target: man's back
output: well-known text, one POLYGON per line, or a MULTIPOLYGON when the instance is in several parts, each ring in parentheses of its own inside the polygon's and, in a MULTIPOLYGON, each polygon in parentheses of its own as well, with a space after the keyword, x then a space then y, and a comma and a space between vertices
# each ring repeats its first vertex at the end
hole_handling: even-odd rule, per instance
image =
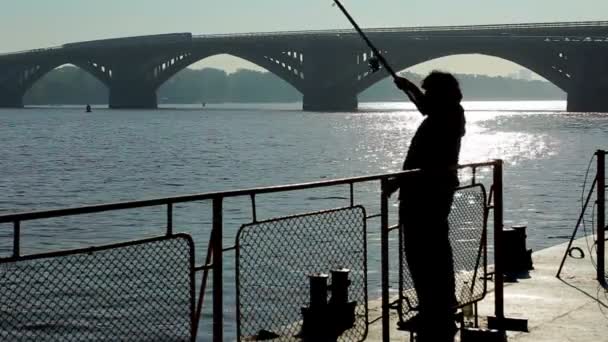
POLYGON ((429 116, 423 121, 413 137, 409 148, 408 153, 403 165, 403 170, 414 169, 422 169, 437 182, 443 185, 454 187, 458 185, 457 175, 455 170, 448 170, 453 166, 458 164, 461 143, 461 139, 465 132, 465 123, 464 112, 461 106, 440 114, 429 116))

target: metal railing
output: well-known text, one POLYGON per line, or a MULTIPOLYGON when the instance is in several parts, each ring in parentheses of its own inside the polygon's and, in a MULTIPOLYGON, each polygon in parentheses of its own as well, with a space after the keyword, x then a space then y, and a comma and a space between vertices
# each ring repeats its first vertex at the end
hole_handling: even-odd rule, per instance
MULTIPOLYGON (((366 28, 365 33, 433 33, 467 31, 499 31, 518 30, 541 29, 558 29, 601 28, 608 28, 608 21, 586 21, 582 22, 563 22, 541 23, 506 24, 486 25, 469 25, 447 26, 435 26, 401 27, 366 28)), ((335 29, 331 30, 284 31, 268 32, 249 32, 237 33, 215 34, 205 34, 193 35, 194 38, 229 38, 252 37, 291 36, 322 35, 357 34, 355 30, 351 29, 335 29)))
POLYGON ((124 47, 157 44, 172 44, 190 42, 192 38, 192 34, 188 32, 182 33, 171 33, 151 35, 134 36, 98 39, 86 41, 66 43, 61 45, 42 48, 23 50, 12 52, 0 53, 0 56, 6 56, 28 54, 40 53, 60 50, 63 49, 78 49, 101 48, 120 48, 124 47))
MULTIPOLYGON (((595 204, 590 206, 594 209, 591 213, 594 224, 592 235, 594 239, 593 244, 590 248, 591 253, 590 258, 596 269, 597 279, 601 286, 608 290, 608 276, 606 272, 605 260, 606 256, 606 220, 605 216, 606 204, 606 155, 608 155, 608 151, 602 150, 597 150, 594 155, 596 169, 591 186, 587 193, 586 198, 582 205, 581 211, 571 237, 567 248, 562 259, 560 266, 556 275, 559 279, 567 257, 572 255, 573 250, 577 249, 581 252, 578 247, 572 247, 574 241, 576 237, 581 224, 583 224, 593 196, 595 194, 595 204), (595 257, 595 262, 593 262, 594 257, 592 251, 594 246, 596 250, 595 257)), ((592 166, 590 161, 589 167, 592 166)))
MULTIPOLYGON (((363 183, 380 182, 380 214, 367 215, 366 219, 380 217, 380 232, 382 320, 382 333, 384 341, 390 341, 390 329, 389 312, 390 308, 389 287, 389 232, 396 228, 389 226, 389 182, 395 178, 408 177, 421 171, 413 170, 394 173, 348 178, 308 183, 219 192, 204 193, 136 201, 114 203, 50 210, 10 214, 0 216, 0 223, 12 223, 13 229, 12 255, 6 259, 15 261, 25 257, 21 251, 21 240, 24 222, 35 220, 140 208, 162 206, 166 207, 166 236, 174 236, 173 217, 173 206, 179 203, 206 201, 212 201, 212 228, 205 263, 195 266, 194 271, 203 273, 196 308, 196 321, 200 321, 200 316, 204 301, 204 294, 207 287, 208 271, 212 272, 213 327, 212 332, 214 341, 218 342, 224 339, 223 323, 224 319, 224 310, 223 295, 224 287, 223 272, 224 252, 234 251, 236 246, 225 247, 222 242, 224 237, 223 204, 225 199, 239 197, 249 197, 251 202, 253 222, 257 222, 256 213, 256 195, 322 188, 344 185, 349 187, 351 207, 355 204, 354 191, 355 185, 363 183)), ((471 184, 476 184, 477 170, 492 168, 493 217, 494 243, 495 320, 500 328, 502 322, 508 321, 504 314, 504 280, 502 270, 503 251, 500 237, 503 229, 503 165, 501 160, 470 164, 459 166, 459 170, 467 169, 471 171, 471 184)))
POLYGON ((597 258, 597 277, 600 284, 606 289, 608 289, 605 266, 605 233, 606 229, 605 214, 605 195, 606 189, 605 168, 606 164, 605 161, 607 152, 603 150, 599 150, 596 152, 597 162, 597 220, 596 230, 597 238, 596 236, 597 252, 596 256, 597 258))

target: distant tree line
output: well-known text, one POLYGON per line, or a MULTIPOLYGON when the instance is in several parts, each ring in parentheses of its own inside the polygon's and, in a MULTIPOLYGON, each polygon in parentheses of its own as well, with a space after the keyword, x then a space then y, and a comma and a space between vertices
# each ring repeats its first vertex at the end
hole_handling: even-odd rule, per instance
MULTIPOLYGON (((160 87, 157 94, 159 103, 185 104, 206 102, 215 103, 295 102, 303 100, 301 94, 293 87, 272 73, 242 69, 230 74, 218 69, 207 68, 198 70, 187 68, 176 75, 160 87)), ((71 66, 66 66, 52 71, 34 85, 26 94, 23 102, 34 105, 57 104, 105 104, 108 100, 108 88, 94 77, 81 69, 71 66)), ((565 93, 549 82, 538 80, 524 80, 501 77, 459 74, 458 76, 466 100, 520 100, 565 99, 565 93)), ((397 90, 390 79, 385 79, 371 87, 359 95, 359 101, 405 101, 404 95, 397 90)), ((422 76, 405 72, 405 76, 420 83, 422 76)))
POLYGON ((301 101, 301 94, 293 87, 272 73, 242 69, 230 74, 218 69, 207 68, 202 70, 186 69, 177 74, 161 86, 158 92, 159 101, 173 103, 196 103, 205 102, 212 103, 235 102, 251 103, 262 102, 294 102, 301 101))
POLYGON ((32 88, 24 95, 24 103, 34 105, 57 104, 104 104, 108 102, 108 96, 109 92, 106 86, 93 76, 84 70, 71 66, 61 67, 50 72, 32 86, 32 88))
MULTIPOLYGON (((566 93, 551 83, 543 80, 528 80, 516 79, 499 76, 472 75, 466 74, 455 74, 459 81, 465 100, 566 100, 566 93)), ((404 96, 394 85, 391 79, 386 79, 375 84, 359 95, 359 101, 403 101, 404 96)), ((404 76, 408 78, 417 84, 420 84, 424 76, 405 72, 404 76)))

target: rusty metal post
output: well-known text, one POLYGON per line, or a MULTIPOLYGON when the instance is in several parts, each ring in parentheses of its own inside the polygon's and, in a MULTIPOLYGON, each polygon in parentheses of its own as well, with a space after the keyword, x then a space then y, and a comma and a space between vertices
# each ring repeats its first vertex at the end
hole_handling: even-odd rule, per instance
POLYGON ((504 283, 503 266, 504 256, 502 239, 503 223, 503 212, 504 208, 503 197, 503 160, 496 160, 493 170, 494 200, 494 207, 493 211, 494 217, 494 232, 495 286, 495 316, 498 321, 504 320, 505 316, 504 311, 504 283))
POLYGON ((250 196, 252 208, 252 220, 255 224, 257 221, 257 212, 256 199, 255 194, 252 193, 250 196))
POLYGON ((174 204, 171 203, 167 204, 167 224, 166 235, 169 236, 173 235, 173 205, 174 204))
POLYGON ((20 231, 20 221, 16 220, 18 221, 14 221, 13 226, 13 257, 17 259, 20 255, 20 238, 21 240, 20 231))
POLYGON ((212 228, 210 235, 209 241, 207 245, 207 251, 205 261, 204 263, 205 269, 204 268, 200 287, 198 301, 196 309, 196 327, 198 330, 198 326, 201 315, 203 304, 204 306, 205 291, 206 289, 209 270, 206 266, 210 264, 212 259, 213 247, 215 231, 212 228))
POLYGON ((493 208, 494 220, 494 244, 495 262, 494 277, 495 287, 494 291, 495 295, 495 317, 488 317, 488 328, 497 330, 506 338, 505 331, 528 331, 528 320, 524 319, 506 318, 504 306, 504 265, 505 255, 503 239, 504 213, 503 180, 503 161, 498 159, 494 161, 493 176, 494 204, 493 208))
POLYGON ((213 222, 212 220, 213 238, 212 242, 213 250, 213 342, 219 342, 223 341, 223 271, 223 248, 222 244, 223 236, 223 197, 215 197, 213 200, 213 222))
POLYGON ((606 227, 605 220, 605 191, 606 187, 605 176, 605 158, 606 152, 602 150, 596 151, 597 165, 597 232, 597 275, 599 283, 606 288, 605 262, 605 231, 606 227))
POLYGON ((382 318, 382 338, 383 342, 390 342, 390 331, 389 292, 389 231, 388 208, 388 186, 386 178, 382 178, 381 181, 381 248, 381 274, 382 318))

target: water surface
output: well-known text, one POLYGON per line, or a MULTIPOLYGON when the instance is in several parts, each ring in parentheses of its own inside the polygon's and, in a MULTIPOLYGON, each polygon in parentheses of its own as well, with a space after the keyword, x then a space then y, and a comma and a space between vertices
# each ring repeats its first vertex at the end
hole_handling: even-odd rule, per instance
MULTIPOLYGON (((387 172, 399 170, 410 140, 422 117, 407 103, 364 103, 356 113, 311 113, 298 110, 299 104, 263 105, 208 105, 205 109, 186 106, 156 110, 109 110, 96 107, 91 114, 84 113, 84 108, 51 107, 0 110, 0 213, 32 210, 261 186, 292 183, 387 172)), ((581 189, 589 159, 596 149, 608 147, 608 116, 601 114, 565 113, 565 102, 467 102, 467 133, 462 146, 461 163, 501 158, 505 161, 505 224, 528 224, 529 247, 536 250, 563 242, 571 232, 580 208, 581 189)), ((25 253, 102 244, 161 234, 165 225, 163 208, 147 209, 23 223, 25 253)), ((262 196, 258 201, 260 219, 347 205, 347 188, 262 196)), ((211 220, 210 202, 176 206, 175 229, 193 234, 197 245, 198 263, 205 254, 211 220)), ((225 203, 225 245, 233 244, 238 226, 251 220, 251 208, 248 199, 234 199, 225 203)), ((370 226, 370 292, 378 293, 378 235, 376 226, 370 226)), ((370 185, 357 188, 357 202, 366 205, 370 213, 378 210, 377 189, 370 185)), ((10 226, 2 224, 0 232, 0 251, 4 256, 11 250, 10 226)), ((226 287, 233 286, 234 259, 227 253, 226 267, 226 287)), ((227 315, 233 315, 233 295, 227 291, 227 315)))

